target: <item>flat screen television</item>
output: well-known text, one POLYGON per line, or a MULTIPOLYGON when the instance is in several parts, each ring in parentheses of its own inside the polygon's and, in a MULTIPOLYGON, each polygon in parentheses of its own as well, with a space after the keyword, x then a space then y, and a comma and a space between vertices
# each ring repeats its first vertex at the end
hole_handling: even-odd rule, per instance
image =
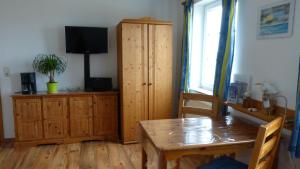
POLYGON ((66 48, 66 52, 69 53, 91 54, 100 53, 107 53, 108 51, 108 38, 107 33, 108 35, 108 30, 107 28, 95 27, 87 27, 69 26, 65 26, 65 32, 66 48))

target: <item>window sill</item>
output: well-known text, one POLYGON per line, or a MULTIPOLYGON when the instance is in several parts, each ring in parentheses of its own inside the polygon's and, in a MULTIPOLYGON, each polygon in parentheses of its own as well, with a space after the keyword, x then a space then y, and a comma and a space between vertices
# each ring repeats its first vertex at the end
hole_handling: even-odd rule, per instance
POLYGON ((213 92, 205 89, 199 88, 191 88, 190 91, 197 92, 198 93, 202 93, 208 95, 213 95, 213 92))

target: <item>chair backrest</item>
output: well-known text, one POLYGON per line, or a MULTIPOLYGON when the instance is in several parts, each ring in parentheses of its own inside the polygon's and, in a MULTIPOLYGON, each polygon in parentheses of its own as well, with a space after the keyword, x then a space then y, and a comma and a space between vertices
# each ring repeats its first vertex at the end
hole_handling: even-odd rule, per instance
POLYGON ((183 93, 183 91, 180 95, 179 110, 178 116, 179 118, 183 118, 186 117, 186 114, 200 115, 205 116, 209 116, 216 117, 218 114, 218 105, 219 101, 217 97, 203 94, 199 93, 183 93), (186 104, 190 101, 194 101, 195 102, 194 105, 188 105, 186 104))
POLYGON ((277 117, 276 119, 269 123, 265 125, 260 126, 254 148, 251 159, 249 164, 248 169, 268 169, 272 167, 273 163, 280 140, 281 135, 281 131, 283 127, 284 123, 284 117, 277 117))

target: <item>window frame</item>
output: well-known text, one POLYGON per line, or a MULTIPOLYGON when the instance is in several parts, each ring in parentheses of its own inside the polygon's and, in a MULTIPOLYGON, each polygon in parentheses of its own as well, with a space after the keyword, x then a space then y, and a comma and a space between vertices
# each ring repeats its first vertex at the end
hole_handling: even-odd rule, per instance
MULTIPOLYGON (((207 14, 209 10, 210 9, 221 5, 222 7, 222 0, 213 0, 201 5, 202 10, 201 14, 202 13, 200 17, 201 17, 202 22, 200 34, 202 36, 201 43, 201 49, 202 47, 200 54, 200 70, 199 74, 200 78, 197 87, 190 87, 190 90, 211 95, 213 94, 213 86, 208 87, 203 85, 202 80, 202 74, 201 72, 203 67, 204 61, 203 63, 204 56, 204 52, 205 52, 204 48, 206 40, 206 36, 205 36, 207 19, 207 14)), ((202 3, 200 2, 202 1, 198 2, 199 3, 202 3)))

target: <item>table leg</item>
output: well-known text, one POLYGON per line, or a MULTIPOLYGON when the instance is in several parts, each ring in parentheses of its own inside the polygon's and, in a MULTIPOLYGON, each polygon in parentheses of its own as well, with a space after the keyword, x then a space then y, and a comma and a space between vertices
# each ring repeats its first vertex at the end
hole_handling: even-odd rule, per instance
POLYGON ((236 155, 236 153, 230 153, 229 156, 230 157, 234 159, 235 159, 236 155))
POLYGON ((143 147, 142 149, 142 169, 147 169, 147 155, 143 147))
POLYGON ((280 141, 277 149, 275 153, 275 156, 273 162, 272 169, 278 169, 279 154, 280 149, 280 141))
POLYGON ((167 169, 167 161, 164 154, 162 152, 159 157, 159 169, 167 169))
POLYGON ((174 162, 176 162, 176 167, 175 165, 174 169, 179 169, 180 167, 180 159, 178 159, 174 162))

